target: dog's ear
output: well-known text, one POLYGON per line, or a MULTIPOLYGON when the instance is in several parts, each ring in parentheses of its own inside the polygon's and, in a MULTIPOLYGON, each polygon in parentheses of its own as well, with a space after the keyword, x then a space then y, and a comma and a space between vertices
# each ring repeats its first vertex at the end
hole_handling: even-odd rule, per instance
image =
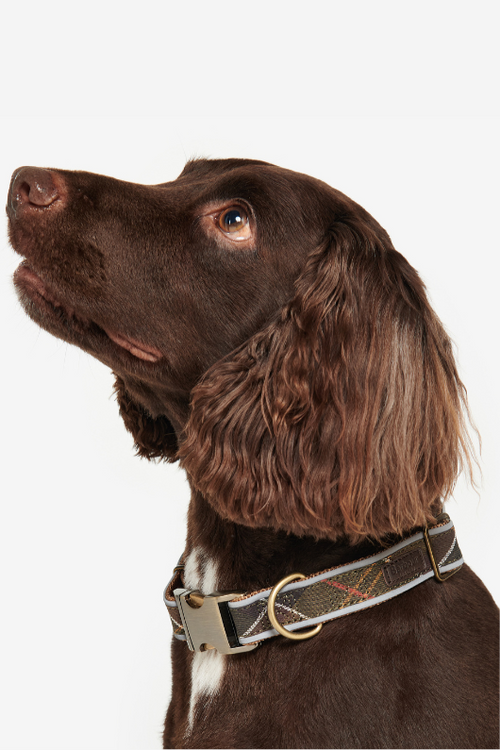
POLYGON ((465 391, 457 375, 449 339, 427 301, 424 286, 414 269, 395 251, 384 231, 356 221, 336 223, 322 243, 310 255, 296 285, 296 294, 276 321, 230 356, 215 365, 193 392, 191 415, 180 450, 181 461, 193 481, 223 518, 251 526, 280 528, 292 533, 334 539, 345 534, 355 541, 367 536, 379 539, 387 534, 398 533, 429 522, 453 487, 464 462, 471 468, 468 437, 464 421, 465 391))
POLYGON ((154 418, 150 415, 138 404, 129 395, 122 380, 119 376, 115 376, 115 392, 121 416, 127 429, 133 436, 138 455, 149 459, 158 458, 170 461, 176 461, 178 447, 175 431, 167 417, 163 416, 154 418))

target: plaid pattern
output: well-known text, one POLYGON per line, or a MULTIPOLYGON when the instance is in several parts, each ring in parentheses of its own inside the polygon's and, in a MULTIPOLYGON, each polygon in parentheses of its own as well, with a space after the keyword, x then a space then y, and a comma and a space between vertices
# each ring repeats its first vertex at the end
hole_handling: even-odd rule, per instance
MULTIPOLYGON (((367 606, 377 603, 383 595, 397 593, 401 589, 407 590, 407 586, 432 570, 424 540, 420 539, 395 554, 356 569, 334 575, 326 575, 310 585, 280 592, 276 598, 275 611, 278 622, 284 626, 296 623, 309 621, 326 615, 339 616, 361 608, 355 606, 363 603, 367 606), (421 553, 421 562, 419 571, 410 568, 407 576, 401 578, 394 584, 389 584, 383 570, 391 565, 396 565, 410 554, 417 551, 421 553)), ((268 596, 243 607, 235 607, 229 604, 234 623, 240 640, 260 636, 273 628, 268 618, 267 610, 268 596)), ((461 553, 454 534, 453 528, 432 542, 435 558, 440 563, 447 554, 446 565, 461 560, 461 553)))
MULTIPOLYGON (((276 598, 275 611, 278 622, 284 626, 300 623, 306 625, 317 618, 329 620, 378 603, 394 596, 432 576, 432 568, 423 536, 420 532, 403 545, 396 545, 382 553, 360 561, 316 574, 297 584, 293 583, 285 587, 276 598)), ((229 608, 240 643, 256 642, 276 634, 268 618, 267 608, 270 589, 259 592, 250 593, 229 602, 229 608)), ((430 536, 434 556, 438 566, 459 567, 462 563, 462 557, 453 526, 430 536)), ((175 575, 164 594, 176 638, 185 638, 180 616, 173 595, 173 589, 182 585, 179 578, 175 575)), ((451 521, 446 514, 442 514, 433 530, 448 525, 451 521)))

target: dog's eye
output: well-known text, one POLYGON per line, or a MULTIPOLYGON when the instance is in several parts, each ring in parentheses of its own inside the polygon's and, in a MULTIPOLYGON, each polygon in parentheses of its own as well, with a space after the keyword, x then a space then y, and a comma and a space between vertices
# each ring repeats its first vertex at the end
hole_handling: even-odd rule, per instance
POLYGON ((232 207, 222 212, 217 219, 218 226, 225 234, 230 235, 232 239, 247 239, 250 235, 249 217, 243 208, 239 207, 232 207))

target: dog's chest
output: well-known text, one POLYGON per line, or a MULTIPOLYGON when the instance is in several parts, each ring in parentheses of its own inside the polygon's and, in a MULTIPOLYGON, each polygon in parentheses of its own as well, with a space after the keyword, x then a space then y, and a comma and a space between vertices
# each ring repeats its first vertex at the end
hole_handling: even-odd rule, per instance
MULTIPOLYGON (((221 690, 225 667, 225 656, 214 650, 203 652, 195 652, 193 655, 191 671, 191 689, 189 707, 187 733, 191 732, 194 722, 196 706, 201 701, 206 704, 212 700, 221 690)), ((212 593, 218 589, 218 566, 216 560, 207 555, 205 551, 196 546, 191 552, 186 559, 184 567, 184 580, 186 588, 199 590, 206 595, 212 593)))

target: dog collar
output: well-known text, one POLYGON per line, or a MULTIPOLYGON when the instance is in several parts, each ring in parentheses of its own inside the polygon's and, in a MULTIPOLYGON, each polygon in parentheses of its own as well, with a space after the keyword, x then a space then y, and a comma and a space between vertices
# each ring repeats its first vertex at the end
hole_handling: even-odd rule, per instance
POLYGON ((444 581, 459 570, 464 562, 456 537, 454 525, 447 514, 441 514, 436 520, 436 525, 414 534, 380 553, 306 577, 299 573, 285 577, 273 587, 253 592, 216 592, 205 596, 199 591, 182 588, 182 562, 174 570, 174 575, 164 591, 164 601, 168 609, 176 638, 185 641, 192 651, 202 651, 214 648, 225 654, 235 654, 254 649, 261 642, 280 634, 297 641, 315 635, 325 622, 377 605, 405 592, 434 576, 438 581, 444 581))

